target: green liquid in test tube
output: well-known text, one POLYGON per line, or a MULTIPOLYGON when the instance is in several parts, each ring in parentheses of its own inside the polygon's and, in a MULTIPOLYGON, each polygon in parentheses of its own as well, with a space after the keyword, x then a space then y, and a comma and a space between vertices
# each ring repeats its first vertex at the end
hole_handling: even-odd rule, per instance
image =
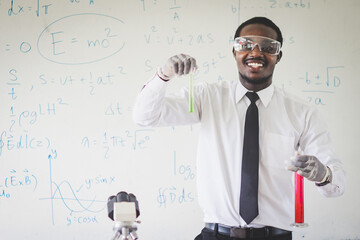
POLYGON ((193 88, 193 74, 191 73, 190 72, 189 88, 189 113, 193 113, 194 107, 194 103, 193 88))

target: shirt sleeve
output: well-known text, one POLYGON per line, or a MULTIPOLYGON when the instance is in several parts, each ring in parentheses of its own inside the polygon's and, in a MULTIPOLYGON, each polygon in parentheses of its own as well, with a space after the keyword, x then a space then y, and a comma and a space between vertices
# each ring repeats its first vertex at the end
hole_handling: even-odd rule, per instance
POLYGON ((301 137, 300 146, 303 150, 305 154, 309 155, 313 155, 317 157, 322 163, 329 167, 332 173, 332 179, 331 183, 321 186, 317 187, 321 194, 327 197, 335 197, 340 196, 344 193, 345 187, 345 172, 341 161, 336 155, 333 150, 331 138, 327 126, 325 122, 322 118, 318 110, 312 108, 308 113, 306 119, 306 127, 301 137))
MULTIPOLYGON (((200 121, 199 106, 198 100, 194 100, 194 113, 189 113, 189 91, 187 88, 183 88, 179 93, 175 94, 167 95, 166 92, 167 87, 170 81, 164 82, 157 74, 146 83, 138 95, 133 110, 133 120, 139 125, 145 127, 158 127, 193 124, 200 121)), ((194 96, 197 94, 194 87, 194 96)))

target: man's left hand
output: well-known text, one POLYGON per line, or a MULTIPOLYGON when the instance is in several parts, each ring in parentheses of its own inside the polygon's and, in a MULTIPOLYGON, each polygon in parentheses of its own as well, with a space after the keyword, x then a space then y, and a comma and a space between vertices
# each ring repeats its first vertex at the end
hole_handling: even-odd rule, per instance
POLYGON ((318 160, 315 156, 303 155, 296 155, 298 156, 291 157, 290 160, 285 162, 286 168, 291 171, 297 172, 300 175, 306 178, 311 181, 318 182, 322 182, 324 179, 328 171, 326 166, 318 160))

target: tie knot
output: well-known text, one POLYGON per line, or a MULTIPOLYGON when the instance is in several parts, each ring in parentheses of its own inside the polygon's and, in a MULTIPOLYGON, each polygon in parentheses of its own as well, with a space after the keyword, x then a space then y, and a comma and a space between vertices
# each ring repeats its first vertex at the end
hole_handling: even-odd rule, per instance
POLYGON ((246 95, 249 99, 251 102, 251 103, 255 103, 259 98, 258 94, 255 92, 247 92, 246 95))

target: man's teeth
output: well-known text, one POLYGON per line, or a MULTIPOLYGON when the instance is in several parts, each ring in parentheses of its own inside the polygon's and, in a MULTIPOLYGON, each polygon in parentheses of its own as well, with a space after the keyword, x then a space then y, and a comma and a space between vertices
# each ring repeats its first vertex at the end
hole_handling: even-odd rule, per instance
POLYGON ((264 65, 261 63, 249 63, 246 65, 253 67, 261 67, 264 65))

